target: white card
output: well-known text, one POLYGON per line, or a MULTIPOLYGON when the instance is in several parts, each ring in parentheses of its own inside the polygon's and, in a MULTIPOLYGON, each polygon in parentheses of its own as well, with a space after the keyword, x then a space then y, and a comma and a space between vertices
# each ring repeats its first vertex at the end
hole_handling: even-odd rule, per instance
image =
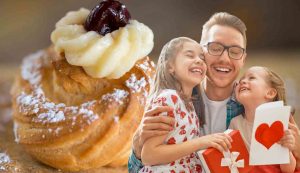
POLYGON ((283 124, 283 131, 288 130, 288 125, 291 106, 283 106, 282 100, 277 102, 272 102, 260 105, 256 110, 252 133, 251 143, 250 150, 250 165, 260 165, 281 164, 290 163, 289 156, 289 151, 287 148, 283 147, 275 142, 274 145, 271 141, 275 141, 269 139, 276 139, 278 133, 274 133, 274 129, 280 129, 279 127, 283 124), (263 133, 256 134, 260 137, 255 137, 257 130, 263 133), (268 135, 261 136, 264 132, 264 134, 268 133, 272 135, 268 135), (265 136, 269 136, 271 138, 264 138, 265 136), (266 123, 263 125, 261 124, 266 123))

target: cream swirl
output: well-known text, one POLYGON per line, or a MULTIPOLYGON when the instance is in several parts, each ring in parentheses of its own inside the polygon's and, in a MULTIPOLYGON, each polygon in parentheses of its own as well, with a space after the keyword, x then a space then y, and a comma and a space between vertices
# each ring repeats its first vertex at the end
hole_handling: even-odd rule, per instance
POLYGON ((104 77, 112 79, 118 79, 131 69, 138 60, 148 55, 153 48, 153 33, 151 29, 145 25, 135 20, 131 20, 126 26, 103 36, 94 31, 86 31, 83 26, 86 19, 90 12, 89 10, 82 8, 80 10, 67 13, 61 20, 57 22, 55 30, 51 33, 51 39, 57 52, 64 53, 68 63, 78 66, 82 66, 86 73, 91 76, 97 78, 102 78, 104 77))

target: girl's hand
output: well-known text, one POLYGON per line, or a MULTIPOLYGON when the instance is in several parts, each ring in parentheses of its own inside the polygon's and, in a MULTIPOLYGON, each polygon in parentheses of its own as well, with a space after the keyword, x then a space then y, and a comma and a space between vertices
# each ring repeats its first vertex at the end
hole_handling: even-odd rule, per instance
POLYGON ((203 148, 207 148, 212 147, 217 149, 221 152, 226 151, 228 151, 231 147, 232 138, 228 135, 224 133, 214 133, 216 134, 207 135, 200 137, 201 145, 203 145, 203 148))
POLYGON ((282 145, 282 146, 287 148, 291 151, 293 151, 295 148, 295 138, 293 134, 294 132, 290 129, 289 129, 285 131, 284 135, 280 140, 278 143, 282 145))

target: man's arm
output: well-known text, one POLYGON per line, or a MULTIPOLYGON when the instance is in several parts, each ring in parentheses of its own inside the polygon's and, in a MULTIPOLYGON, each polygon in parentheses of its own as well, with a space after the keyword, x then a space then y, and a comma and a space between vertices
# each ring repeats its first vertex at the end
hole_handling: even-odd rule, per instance
POLYGON ((165 116, 154 116, 156 115, 165 112, 173 111, 173 108, 168 106, 158 106, 146 112, 145 113, 143 118, 133 138, 133 150, 135 154, 135 155, 139 160, 141 157, 141 153, 142 147, 145 141, 151 137, 155 136, 159 136, 167 134, 173 129, 175 122, 174 118, 169 117, 165 116))
POLYGON ((296 159, 297 164, 296 168, 300 170, 300 130, 295 121, 292 115, 290 118, 289 129, 291 129, 295 138, 295 146, 293 150, 292 149, 293 155, 294 155, 296 159))
POLYGON ((151 137, 164 135, 167 134, 173 129, 175 122, 174 118, 169 117, 165 116, 154 116, 163 112, 173 111, 173 107, 165 106, 157 106, 150 110, 145 112, 144 116, 139 126, 134 135, 133 140, 132 150, 128 163, 128 169, 129 173, 135 173, 139 171, 143 166, 143 165, 140 159, 141 159, 141 152, 144 142, 151 137))

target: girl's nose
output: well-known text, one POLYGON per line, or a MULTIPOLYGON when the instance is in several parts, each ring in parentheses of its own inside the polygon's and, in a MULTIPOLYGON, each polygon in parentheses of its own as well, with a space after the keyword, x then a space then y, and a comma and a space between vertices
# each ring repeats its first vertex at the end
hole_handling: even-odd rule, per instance
POLYGON ((245 84, 246 83, 246 79, 244 78, 240 80, 239 83, 241 84, 245 84))
POLYGON ((196 58, 196 63, 202 65, 204 62, 200 57, 198 58, 196 58))

